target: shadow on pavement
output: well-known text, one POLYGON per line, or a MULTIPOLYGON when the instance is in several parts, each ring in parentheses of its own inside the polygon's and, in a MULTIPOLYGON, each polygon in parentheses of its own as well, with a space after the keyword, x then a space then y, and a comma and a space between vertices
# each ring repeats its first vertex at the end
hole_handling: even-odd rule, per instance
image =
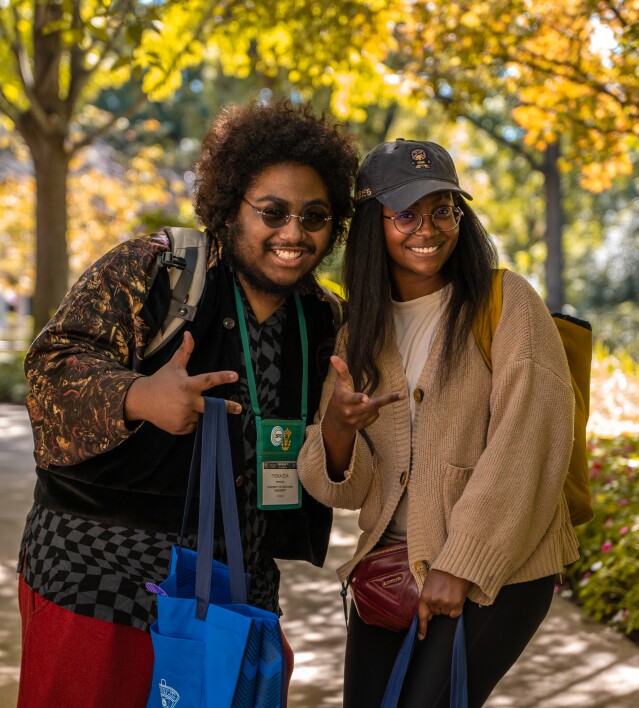
MULTIPOLYGON (((585 708, 639 708, 639 647, 602 625, 582 621, 574 605, 557 595, 546 620, 518 662, 498 686, 487 703, 487 708, 558 708, 570 706, 585 708)), ((318 569, 304 562, 280 561, 282 573, 281 602, 285 614, 281 624, 296 654, 289 704, 293 708, 317 708, 341 705, 342 666, 345 637, 343 610, 335 568, 351 556, 357 536, 356 515, 350 512, 337 511, 326 567, 318 569)), ((17 607, 15 564, 24 520, 31 503, 34 480, 31 435, 26 413, 22 407, 0 404, 0 707, 13 708, 16 703, 19 673, 20 625, 17 607)))

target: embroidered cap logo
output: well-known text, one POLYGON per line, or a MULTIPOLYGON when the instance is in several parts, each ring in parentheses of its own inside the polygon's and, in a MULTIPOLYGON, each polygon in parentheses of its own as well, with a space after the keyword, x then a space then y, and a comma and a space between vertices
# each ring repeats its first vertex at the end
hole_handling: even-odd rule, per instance
POLYGON ((416 148, 411 151, 410 155, 413 166, 417 169, 429 169, 431 165, 432 160, 428 157, 425 150, 421 148, 416 148))

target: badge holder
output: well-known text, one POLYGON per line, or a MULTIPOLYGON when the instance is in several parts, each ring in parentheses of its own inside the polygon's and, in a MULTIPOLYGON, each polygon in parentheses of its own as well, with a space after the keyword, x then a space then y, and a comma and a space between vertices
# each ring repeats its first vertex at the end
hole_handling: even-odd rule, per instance
POLYGON ((257 481, 258 509, 284 509, 299 508, 301 504, 301 489, 297 469, 297 458, 304 439, 305 422, 300 420, 278 419, 261 419, 256 422, 258 426, 257 445, 257 481))
POLYGON ((257 500, 257 508, 264 510, 295 509, 302 506, 302 489, 297 470, 297 459, 304 440, 307 414, 308 350, 305 318, 299 295, 295 294, 301 341, 303 370, 302 375, 301 419, 262 419, 257 400, 257 394, 242 300, 236 283, 234 283, 235 298, 243 350, 248 388, 256 424, 257 442, 256 446, 257 500))

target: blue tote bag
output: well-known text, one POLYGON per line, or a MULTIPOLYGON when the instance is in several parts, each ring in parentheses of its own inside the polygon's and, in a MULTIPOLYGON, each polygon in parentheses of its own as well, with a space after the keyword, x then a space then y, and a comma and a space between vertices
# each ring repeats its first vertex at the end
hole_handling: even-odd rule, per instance
POLYGON ((279 708, 286 705, 286 672, 278 616, 247 604, 247 589, 250 579, 244 571, 225 405, 223 399, 205 398, 205 411, 198 424, 182 528, 184 535, 197 473, 200 467, 200 491, 197 551, 174 546, 169 576, 161 583, 158 598, 158 619, 151 627, 154 655, 153 675, 147 708, 279 708), (213 560, 215 500, 219 485, 228 566, 213 560))

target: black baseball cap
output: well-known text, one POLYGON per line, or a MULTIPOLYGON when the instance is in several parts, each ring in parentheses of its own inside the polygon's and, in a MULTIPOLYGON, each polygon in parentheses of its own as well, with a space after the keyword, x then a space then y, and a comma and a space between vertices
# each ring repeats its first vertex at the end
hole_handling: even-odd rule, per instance
POLYGON ((407 140, 399 138, 394 141, 381 143, 364 158, 357 177, 355 197, 356 205, 374 198, 393 211, 405 209, 426 195, 440 191, 448 191, 460 193, 467 199, 472 200, 472 196, 461 188, 452 158, 444 148, 432 142, 407 140))

